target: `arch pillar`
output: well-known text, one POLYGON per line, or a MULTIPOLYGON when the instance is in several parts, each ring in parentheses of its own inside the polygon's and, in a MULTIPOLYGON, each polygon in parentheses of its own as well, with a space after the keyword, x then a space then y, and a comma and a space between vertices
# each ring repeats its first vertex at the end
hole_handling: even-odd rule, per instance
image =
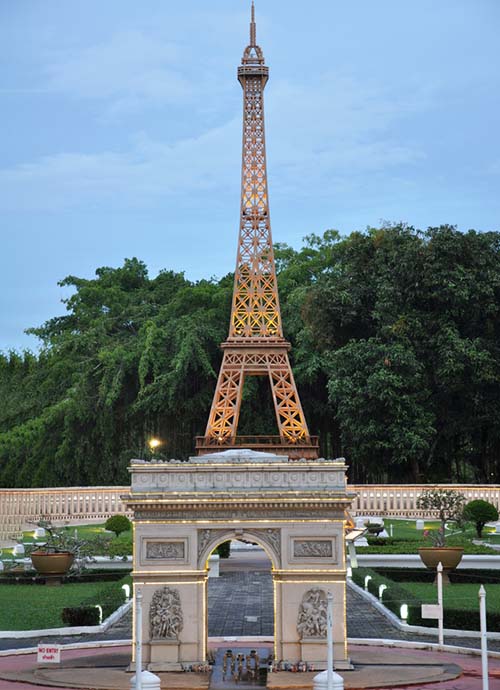
POLYGON ((232 538, 248 539, 262 545, 271 560, 274 592, 275 658, 293 662, 301 660, 313 662, 319 670, 326 665, 326 613, 324 602, 328 590, 334 595, 334 660, 337 668, 349 667, 346 644, 344 511, 349 507, 353 496, 347 493, 344 460, 290 460, 286 457, 246 450, 232 450, 193 458, 186 462, 161 462, 134 460, 131 465, 132 487, 124 502, 134 515, 134 587, 140 587, 143 594, 143 659, 150 671, 182 669, 182 664, 204 663, 207 652, 207 559, 217 545, 232 538))

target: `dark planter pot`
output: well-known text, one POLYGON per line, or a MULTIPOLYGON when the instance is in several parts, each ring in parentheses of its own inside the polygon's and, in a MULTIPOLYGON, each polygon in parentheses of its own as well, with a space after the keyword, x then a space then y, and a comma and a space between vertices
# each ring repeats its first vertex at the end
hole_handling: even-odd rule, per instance
MULTIPOLYGON (((441 562, 443 567, 443 584, 448 584, 449 580, 448 573, 459 565, 463 555, 463 547, 423 547, 419 549, 419 554, 422 561, 428 569, 436 571, 439 562, 441 562)), ((437 575, 435 581, 437 581, 437 575)))
POLYGON ((42 575, 65 575, 69 570, 74 560, 74 554, 67 552, 53 553, 41 551, 34 551, 31 555, 33 566, 38 573, 42 575))

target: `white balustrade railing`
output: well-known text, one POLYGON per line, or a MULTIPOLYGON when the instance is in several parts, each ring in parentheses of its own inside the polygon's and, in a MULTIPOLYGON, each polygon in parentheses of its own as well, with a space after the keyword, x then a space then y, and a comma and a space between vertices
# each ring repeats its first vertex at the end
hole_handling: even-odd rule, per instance
POLYGON ((425 517, 430 512, 417 509, 417 498, 425 491, 431 489, 440 489, 455 490, 463 493, 467 502, 477 499, 485 500, 493 504, 500 510, 500 485, 447 484, 391 485, 370 485, 348 485, 348 490, 356 494, 351 511, 354 514, 379 515, 412 518, 425 517))
POLYGON ((5 540, 18 535, 27 524, 35 522, 41 519, 46 519, 56 522, 66 522, 92 520, 104 520, 115 514, 124 514, 128 512, 120 497, 130 491, 129 485, 119 487, 78 487, 27 489, 0 489, 0 540, 5 540))
MULTIPOLYGON (((22 525, 44 518, 57 522, 64 521, 104 520, 115 514, 126 514, 127 510, 120 497, 130 491, 130 486, 107 487, 83 487, 20 489, 0 489, 0 539, 5 538, 6 533, 18 532, 22 525)), ((445 484, 433 485, 371 485, 348 485, 348 491, 356 494, 351 511, 353 515, 380 515, 411 518, 424 517, 426 512, 416 508, 417 497, 426 489, 433 488, 454 489, 464 494, 467 501, 479 498, 491 502, 500 510, 500 485, 445 484)))

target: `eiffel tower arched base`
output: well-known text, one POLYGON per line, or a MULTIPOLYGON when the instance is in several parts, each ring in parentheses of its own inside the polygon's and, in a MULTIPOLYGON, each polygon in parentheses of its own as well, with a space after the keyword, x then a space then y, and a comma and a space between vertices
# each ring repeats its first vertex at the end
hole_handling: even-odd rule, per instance
POLYGON ((216 389, 204 438, 197 436, 196 443, 197 456, 224 450, 247 448, 258 451, 270 452, 280 455, 286 455, 292 459, 318 459, 318 437, 310 437, 295 383, 288 355, 289 344, 283 337, 256 343, 242 338, 241 340, 228 340, 222 346, 224 353, 216 389), (279 436, 238 436, 237 431, 245 376, 261 376, 268 377, 272 393, 279 436))

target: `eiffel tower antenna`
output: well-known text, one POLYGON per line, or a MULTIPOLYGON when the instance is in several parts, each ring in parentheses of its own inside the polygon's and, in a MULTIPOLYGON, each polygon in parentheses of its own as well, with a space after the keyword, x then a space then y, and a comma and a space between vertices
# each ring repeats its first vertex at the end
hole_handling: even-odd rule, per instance
POLYGON ((250 36, 250 45, 252 46, 256 46, 256 33, 255 12, 255 8, 254 3, 252 0, 251 11, 250 36))
POLYGON ((256 43, 255 7, 252 1, 249 45, 245 48, 237 76, 243 90, 243 135, 240 225, 231 314, 228 338, 222 345, 223 359, 204 437, 196 438, 197 453, 202 454, 232 448, 244 447, 265 450, 295 458, 318 458, 318 439, 310 437, 292 372, 288 355, 290 345, 283 336, 270 222, 267 176, 264 111, 264 90, 269 74, 261 48, 256 43), (279 435, 274 437, 240 437, 237 432, 245 376, 267 376, 271 387, 279 435))

